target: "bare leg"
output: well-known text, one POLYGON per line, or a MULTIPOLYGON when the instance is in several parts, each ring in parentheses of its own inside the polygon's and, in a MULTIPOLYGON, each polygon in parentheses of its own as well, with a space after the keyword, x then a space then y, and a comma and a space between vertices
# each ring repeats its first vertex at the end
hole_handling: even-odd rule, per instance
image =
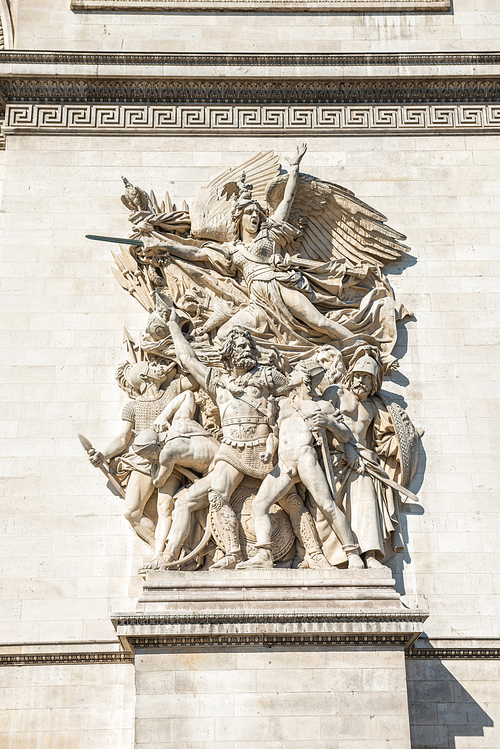
POLYGON ((309 299, 296 289, 280 286, 281 295, 285 304, 292 313, 299 319, 308 325, 321 332, 325 333, 335 340, 340 340, 351 337, 352 333, 347 328, 340 324, 330 320, 319 312, 309 300, 309 299))
POLYGON ((158 488, 163 487, 170 477, 176 465, 182 459, 183 455, 180 456, 176 454, 176 449, 175 442, 180 442, 180 440, 176 440, 168 447, 163 449, 160 455, 161 461, 157 474, 154 479, 155 484, 158 488))
POLYGON ((356 544, 344 514, 337 506, 333 500, 325 475, 318 462, 314 448, 310 446, 302 449, 298 464, 298 471, 300 478, 327 519, 333 530, 339 539, 348 558, 350 568, 364 568, 363 563, 359 555, 359 550, 356 544))
POLYGON ((294 484, 295 480, 289 476, 283 464, 279 463, 264 480, 252 504, 252 511, 254 520, 256 539, 256 545, 259 550, 255 556, 237 565, 237 569, 247 569, 267 567, 273 567, 273 562, 271 551, 271 540, 272 526, 269 514, 269 510, 273 503, 279 500, 286 495, 294 484))
POLYGON ((151 560, 144 564, 140 571, 160 568, 160 563, 161 555, 165 547, 166 540, 172 523, 172 514, 174 506, 174 501, 173 496, 179 490, 181 483, 177 477, 171 476, 164 486, 158 490, 158 500, 157 504, 158 510, 158 521, 155 532, 155 545, 154 554, 151 560))
POLYGON ((211 485, 211 474, 197 481, 188 489, 180 493, 176 499, 172 522, 166 547, 164 557, 168 562, 177 559, 179 553, 182 545, 189 533, 191 521, 191 513, 197 509, 201 509, 208 506, 208 495, 211 485))
POLYGON ((124 515, 140 538, 154 548, 154 541, 155 527, 153 522, 148 518, 143 516, 143 511, 147 501, 153 492, 154 488, 151 477, 136 471, 132 471, 130 475, 125 495, 125 506, 124 515))
POLYGON ((254 519, 256 539, 257 545, 271 544, 271 538, 272 526, 269 514, 269 510, 273 503, 278 501, 286 495, 295 482, 287 473, 285 468, 280 462, 264 480, 252 504, 252 510, 254 519))

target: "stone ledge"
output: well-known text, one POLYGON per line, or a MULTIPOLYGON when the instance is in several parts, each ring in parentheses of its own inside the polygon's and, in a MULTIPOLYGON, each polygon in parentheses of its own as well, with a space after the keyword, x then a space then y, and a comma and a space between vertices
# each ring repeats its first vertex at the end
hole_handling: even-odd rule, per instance
POLYGON ((377 612, 367 615, 355 613, 330 614, 250 615, 241 614, 230 616, 208 612, 203 616, 196 617, 188 616, 113 614, 111 618, 122 644, 133 649, 146 648, 278 646, 296 647, 313 646, 360 645, 410 646, 421 633, 428 614, 417 612, 382 614, 377 612))
POLYGON ((201 65, 218 66, 299 66, 306 65, 353 66, 399 65, 403 66, 422 65, 488 65, 500 63, 500 52, 426 52, 422 53, 406 52, 334 53, 226 53, 130 52, 10 50, 1 50, 0 55, 0 63, 17 63, 41 65, 45 64, 108 65, 164 65, 197 66, 201 65))
POLYGON ((98 11, 102 12, 123 11, 155 12, 184 11, 251 12, 255 13, 268 11, 277 12, 356 12, 425 12, 450 11, 451 0, 258 0, 72 0, 70 7, 74 11, 98 11))
POLYGON ((72 664, 77 665, 115 663, 128 663, 133 662, 133 655, 129 652, 119 651, 121 652, 93 652, 95 653, 83 652, 72 653, 64 652, 54 653, 10 654, 0 654, 0 667, 11 666, 46 665, 59 665, 63 664, 68 665, 72 664))
MULTIPOLYGON (((471 660, 500 659, 500 645, 497 641, 490 647, 467 646, 467 638, 463 639, 462 647, 424 647, 418 637, 409 647, 406 633, 392 634, 322 634, 317 632, 285 635, 280 634, 258 635, 204 635, 194 638, 188 635, 174 636, 150 636, 146 635, 132 636, 128 637, 129 651, 118 650, 119 642, 114 643, 116 650, 106 651, 101 649, 105 644, 90 642, 80 642, 71 644, 49 643, 43 644, 3 645, 0 654, 0 667, 19 666, 83 665, 102 664, 128 664, 134 662, 134 653, 131 648, 140 650, 200 647, 220 648, 235 647, 292 647, 312 645, 321 646, 349 646, 354 647, 366 645, 385 647, 406 647, 405 654, 409 660, 444 660, 448 659, 471 660), (67 650, 72 647, 73 651, 67 650)), ((422 638, 422 642, 427 642, 426 638, 422 638)))
POLYGON ((148 78, 155 75, 184 78, 230 76, 240 79, 269 78, 278 73, 281 78, 321 78, 326 76, 334 78, 359 77, 363 79, 383 77, 413 78, 417 76, 433 77, 450 75, 476 77, 480 75, 497 75, 500 64, 500 53, 474 52, 412 53, 319 53, 297 54, 247 53, 188 53, 52 52, 8 50, 0 52, 0 75, 5 76, 31 76, 36 65, 36 78, 51 76, 85 76, 96 78, 107 75, 121 78, 125 83, 128 78, 148 78))
POLYGON ((417 660, 454 659, 467 660, 500 659, 500 648, 422 648, 415 645, 407 649, 406 658, 417 660))
POLYGON ((110 616, 124 647, 138 648, 182 647, 283 646, 298 647, 310 645, 370 644, 408 646, 421 634, 427 613, 404 609, 389 569, 351 571, 333 569, 327 570, 292 570, 288 569, 224 570, 213 572, 152 572, 147 574, 136 612, 117 613, 110 616))
POLYGON ((356 612, 354 616, 400 612, 404 611, 399 595, 394 589, 394 581, 388 569, 354 571, 333 569, 327 570, 296 570, 284 569, 230 570, 214 572, 152 572, 147 574, 137 606, 138 615, 151 616, 165 615, 170 623, 177 615, 176 623, 206 624, 233 623, 257 624, 267 622, 290 622, 308 621, 311 611, 315 622, 318 616, 333 617, 340 617, 342 612, 356 612))

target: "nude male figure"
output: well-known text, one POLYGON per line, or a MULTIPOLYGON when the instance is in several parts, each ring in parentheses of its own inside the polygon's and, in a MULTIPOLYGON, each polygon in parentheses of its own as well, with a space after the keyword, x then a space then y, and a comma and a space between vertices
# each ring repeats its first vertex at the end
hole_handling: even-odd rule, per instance
POLYGON ((154 487, 158 489, 158 522, 156 526, 154 554, 151 560, 142 567, 141 571, 159 568, 161 557, 171 525, 174 506, 174 495, 179 487, 179 480, 174 471, 177 466, 191 469, 203 475, 210 467, 220 447, 219 442, 213 437, 193 418, 196 408, 195 396, 192 391, 186 391, 175 397, 154 422, 155 430, 144 430, 137 435, 132 445, 132 450, 151 463, 151 476, 154 487))
POLYGON ((347 556, 349 569, 360 569, 364 566, 344 514, 336 505, 314 446, 315 438, 314 433, 320 428, 323 414, 329 417, 328 427, 338 442, 347 443, 352 437, 350 430, 344 425, 331 404, 316 395, 315 386, 321 379, 325 370, 316 363, 299 363, 295 368, 290 380, 291 395, 280 402, 279 426, 278 463, 264 480, 252 504, 258 553, 248 561, 238 564, 238 569, 273 567, 271 551, 271 525, 269 510, 272 504, 283 499, 295 484, 301 481, 323 513, 340 541, 347 556))

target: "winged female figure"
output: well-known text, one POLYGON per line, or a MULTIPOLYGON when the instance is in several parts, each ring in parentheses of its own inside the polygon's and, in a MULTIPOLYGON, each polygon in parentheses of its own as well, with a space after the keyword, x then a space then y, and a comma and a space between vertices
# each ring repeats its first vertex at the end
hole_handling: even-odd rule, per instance
POLYGON ((360 201, 348 190, 299 173, 299 167, 307 148, 303 144, 289 160, 289 172, 281 175, 275 153, 259 155, 236 181, 234 171, 226 172, 198 193, 190 209, 191 238, 180 238, 170 234, 161 239, 144 237, 145 247, 139 251, 141 262, 155 262, 167 277, 181 268, 193 277, 193 266, 211 273, 212 289, 214 276, 233 280, 235 305, 224 304, 196 333, 204 334, 217 327, 217 338, 223 338, 235 324, 251 330, 256 341, 263 346, 275 345, 293 361, 310 355, 316 347, 330 343, 342 348, 362 338, 380 346, 383 353, 389 356, 396 339, 396 322, 408 313, 394 300, 390 286, 380 272, 380 266, 400 257, 404 236, 384 225, 385 218, 360 201), (255 197, 264 195, 267 208, 255 197), (248 172, 254 184, 246 183, 248 172))

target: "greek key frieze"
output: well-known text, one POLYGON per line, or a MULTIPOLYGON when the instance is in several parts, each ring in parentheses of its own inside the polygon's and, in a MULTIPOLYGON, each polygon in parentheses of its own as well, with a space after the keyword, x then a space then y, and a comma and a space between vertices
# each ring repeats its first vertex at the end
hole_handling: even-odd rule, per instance
POLYGON ((350 105, 247 105, 181 104, 177 105, 61 104, 16 103, 8 105, 4 128, 5 134, 78 132, 83 133, 139 134, 150 133, 160 134, 241 133, 318 133, 353 134, 402 132, 423 133, 480 131, 497 133, 500 126, 500 104, 384 104, 350 105))

